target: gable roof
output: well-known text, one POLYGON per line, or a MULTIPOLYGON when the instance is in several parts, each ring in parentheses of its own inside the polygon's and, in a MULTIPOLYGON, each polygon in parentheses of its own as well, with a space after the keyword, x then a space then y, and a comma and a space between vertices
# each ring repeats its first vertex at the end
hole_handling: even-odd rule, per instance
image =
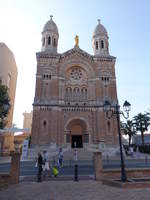
POLYGON ((74 54, 77 54, 90 60, 91 61, 93 61, 93 56, 89 54, 83 50, 81 49, 77 46, 75 46, 75 47, 61 54, 61 58, 65 58, 70 56, 74 54))

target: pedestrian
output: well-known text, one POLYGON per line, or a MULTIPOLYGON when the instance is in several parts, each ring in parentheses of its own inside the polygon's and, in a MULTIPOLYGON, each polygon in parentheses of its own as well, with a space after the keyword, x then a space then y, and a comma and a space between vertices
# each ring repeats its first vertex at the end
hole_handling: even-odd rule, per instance
POLYGON ((63 153, 62 148, 60 148, 58 156, 58 165, 60 168, 63 167, 63 153))
POLYGON ((77 153, 77 149, 74 149, 73 155, 73 159, 76 163, 78 159, 77 153))
POLYGON ((48 175, 48 172, 50 176, 50 169, 49 165, 48 154, 46 150, 44 150, 43 153, 43 168, 44 176, 46 176, 46 171, 48 175))
POLYGON ((37 181, 37 182, 41 182, 42 180, 42 168, 43 162, 43 158, 40 152, 38 154, 37 166, 38 168, 37 181))

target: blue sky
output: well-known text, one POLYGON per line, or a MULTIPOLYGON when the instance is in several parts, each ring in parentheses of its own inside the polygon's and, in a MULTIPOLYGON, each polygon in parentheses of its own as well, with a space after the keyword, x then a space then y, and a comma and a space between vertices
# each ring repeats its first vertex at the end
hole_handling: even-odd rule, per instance
POLYGON ((18 68, 18 76, 14 117, 14 121, 18 126, 22 126, 22 112, 31 110, 34 96, 35 86, 36 60, 35 53, 41 50, 41 33, 44 25, 49 19, 49 15, 53 14, 53 19, 57 25, 59 30, 59 44, 58 51, 61 53, 74 47, 74 36, 79 34, 79 42, 80 48, 93 55, 91 38, 92 40, 92 34, 97 23, 97 19, 100 18, 102 23, 108 31, 110 54, 117 57, 116 66, 117 88, 119 101, 121 106, 126 98, 132 105, 131 117, 140 112, 143 112, 150 109, 150 66, 149 62, 150 52, 150 1, 148 0, 93 0, 75 0, 77 1, 69 0, 17 0, 0 0, 0 25, 1 29, 0 34, 0 42, 5 42, 8 47, 12 50, 15 56, 18 68))

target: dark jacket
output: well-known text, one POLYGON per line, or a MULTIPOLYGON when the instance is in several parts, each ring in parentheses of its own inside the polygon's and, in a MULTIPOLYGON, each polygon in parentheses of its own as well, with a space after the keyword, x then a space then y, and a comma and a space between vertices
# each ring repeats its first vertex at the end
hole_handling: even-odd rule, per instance
POLYGON ((43 159, 41 155, 39 155, 38 158, 38 166, 42 166, 43 162, 43 159))

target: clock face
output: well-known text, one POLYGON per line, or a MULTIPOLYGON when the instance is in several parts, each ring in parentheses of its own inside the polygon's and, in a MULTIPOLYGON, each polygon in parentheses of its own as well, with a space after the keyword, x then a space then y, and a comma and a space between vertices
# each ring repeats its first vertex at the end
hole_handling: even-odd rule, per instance
POLYGON ((78 81, 76 80, 81 80, 83 78, 83 74, 81 69, 77 67, 75 69, 74 67, 71 71, 70 75, 71 79, 75 80, 78 81))

